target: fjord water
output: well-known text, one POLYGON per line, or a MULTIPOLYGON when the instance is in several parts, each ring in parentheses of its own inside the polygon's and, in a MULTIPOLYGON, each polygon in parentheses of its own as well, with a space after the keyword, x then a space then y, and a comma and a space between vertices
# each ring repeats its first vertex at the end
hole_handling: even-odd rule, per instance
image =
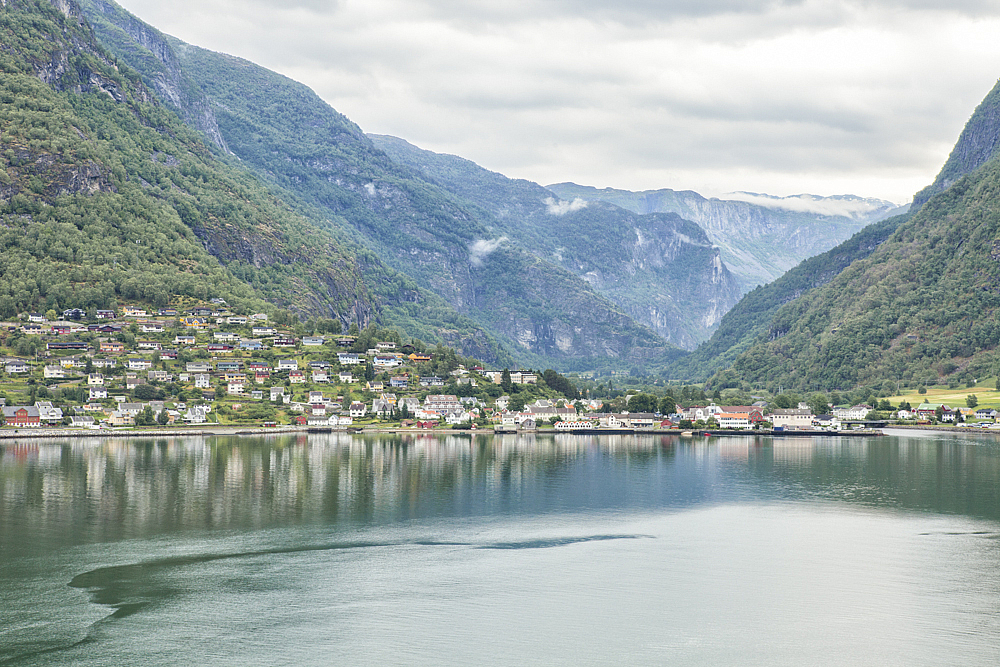
POLYGON ((987 665, 1000 661, 1000 446, 990 437, 902 434, 883 438, 682 438, 667 436, 362 436, 336 435, 128 440, 25 441, 0 445, 0 664, 33 665, 398 665, 987 665))

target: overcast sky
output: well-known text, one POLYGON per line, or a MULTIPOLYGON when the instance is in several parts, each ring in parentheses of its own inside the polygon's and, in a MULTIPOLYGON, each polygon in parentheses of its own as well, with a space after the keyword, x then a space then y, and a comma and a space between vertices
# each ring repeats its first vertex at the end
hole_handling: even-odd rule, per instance
POLYGON ((1000 2, 990 0, 505 0, 119 0, 120 4, 159 29, 198 46, 243 57, 305 83, 368 132, 396 135, 426 149, 460 155, 501 173, 546 184, 563 181, 633 190, 658 188, 693 189, 709 196, 739 189, 774 194, 857 194, 904 202, 936 176, 969 115, 1000 77, 1000 2))

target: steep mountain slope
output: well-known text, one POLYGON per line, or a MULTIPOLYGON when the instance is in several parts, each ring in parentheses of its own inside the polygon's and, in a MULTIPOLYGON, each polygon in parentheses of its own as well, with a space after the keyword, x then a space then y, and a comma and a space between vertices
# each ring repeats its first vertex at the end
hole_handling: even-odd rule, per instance
POLYGON ((650 326, 672 343, 691 349, 707 337, 720 318, 738 299, 739 286, 700 227, 673 214, 639 215, 602 201, 584 205, 558 200, 549 190, 529 181, 512 179, 487 170, 464 158, 425 151, 395 136, 369 135, 374 143, 398 163, 411 168, 494 218, 498 232, 536 254, 583 278, 640 323, 650 326))
POLYGON ((258 307, 265 299, 307 313, 349 312, 353 321, 368 322, 373 308, 353 259, 317 236, 309 225, 282 207, 251 178, 217 167, 197 135, 152 103, 152 96, 142 84, 121 70, 96 46, 89 28, 73 3, 59 3, 65 14, 46 2, 11 1, 0 7, 0 39, 2 156, 0 160, 0 201, 5 237, 2 287, 8 311, 44 305, 55 307, 106 305, 117 297, 148 300, 161 305, 174 293, 201 298, 211 295, 258 307))
POLYGON ((424 295, 413 282, 382 265, 368 250, 339 241, 290 208, 244 169, 219 162, 198 134, 187 127, 174 113, 160 106, 133 71, 119 67, 95 42, 93 33, 75 3, 16 0, 0 7, 0 317, 29 309, 106 307, 126 299, 161 306, 178 296, 204 300, 219 296, 240 310, 275 310, 271 303, 299 314, 330 317, 362 326, 386 319, 407 323, 430 342, 467 342, 466 349, 491 360, 506 356, 486 334, 431 295, 424 295))
POLYGON ((546 360, 565 368, 576 360, 621 363, 679 352, 650 330, 641 326, 571 273, 534 256, 517 244, 503 239, 488 217, 406 168, 398 166, 374 146, 359 128, 327 105, 305 86, 245 61, 167 39, 171 58, 161 59, 134 39, 131 49, 121 48, 122 36, 137 33, 134 24, 122 21, 121 12, 102 12, 95 2, 86 6, 100 34, 118 31, 105 42, 118 56, 150 78, 158 74, 145 68, 150 55, 168 69, 173 61, 180 69, 174 77, 194 82, 211 104, 224 145, 256 172, 297 197, 306 208, 322 211, 331 227, 362 242, 388 264, 415 280, 510 344, 521 360, 532 362, 546 360))
POLYGON ((909 218, 909 213, 871 224, 832 250, 804 261, 773 282, 756 288, 742 298, 739 303, 724 316, 718 328, 711 338, 691 354, 678 360, 668 370, 669 376, 685 381, 702 381, 719 371, 729 368, 740 354, 768 335, 770 323, 782 306, 829 282, 854 261, 868 256, 891 236, 894 231, 909 218))
POLYGON ((83 0, 79 3, 93 25, 100 40, 111 52, 129 54, 125 60, 142 73, 144 82, 165 104, 176 112, 190 125, 196 128, 206 136, 212 144, 225 151, 225 143, 219 131, 212 107, 199 88, 184 75, 163 34, 129 14, 115 3, 101 0, 83 0))
POLYGON ((932 184, 928 186, 915 195, 912 206, 914 210, 918 209, 932 196, 947 189, 961 177, 974 171, 994 158, 1000 148, 1000 80, 975 110, 963 130, 949 157, 932 184))
POLYGON ((933 197, 868 257, 854 262, 827 285, 810 292, 780 309, 769 325, 767 338, 740 355, 733 365, 734 376, 716 378, 720 383, 736 377, 754 384, 783 385, 787 387, 834 389, 862 385, 895 387, 895 382, 934 383, 945 377, 965 381, 995 372, 1000 328, 997 316, 1000 298, 1000 163, 993 161, 933 197))
POLYGON ((694 192, 665 189, 639 192, 596 188, 568 183, 560 183, 546 187, 565 200, 605 201, 640 214, 659 212, 674 213, 694 222, 704 229, 710 240, 721 248, 723 260, 737 277, 744 292, 772 281, 803 260, 832 248, 871 222, 902 212, 889 202, 850 196, 821 198, 805 195, 798 197, 780 198, 750 193, 733 193, 730 199, 708 199, 694 192))

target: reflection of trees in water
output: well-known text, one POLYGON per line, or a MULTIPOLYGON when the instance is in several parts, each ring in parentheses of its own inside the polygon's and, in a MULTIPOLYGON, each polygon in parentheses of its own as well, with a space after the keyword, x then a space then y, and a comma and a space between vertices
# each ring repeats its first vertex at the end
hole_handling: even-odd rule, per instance
POLYGON ((0 450, 0 527, 28 522, 44 534, 80 541, 116 539, 182 529, 251 528, 307 522, 340 523, 392 522, 417 518, 497 514, 515 514, 634 505, 645 506, 706 501, 735 484, 765 498, 802 497, 930 509, 993 517, 1000 514, 1000 462, 996 448, 922 439, 680 439, 674 436, 480 435, 418 435, 356 436, 336 433, 310 436, 114 439, 5 445, 0 450))
POLYGON ((671 451, 673 441, 666 437, 537 435, 416 435, 356 436, 337 434, 226 438, 95 439, 5 446, 0 457, 0 521, 20 514, 39 526, 48 524, 76 535, 78 539, 101 540, 162 530, 257 526, 314 520, 359 522, 403 520, 423 516, 480 513, 510 508, 524 500, 526 490, 535 491, 585 459, 645 463, 671 451))

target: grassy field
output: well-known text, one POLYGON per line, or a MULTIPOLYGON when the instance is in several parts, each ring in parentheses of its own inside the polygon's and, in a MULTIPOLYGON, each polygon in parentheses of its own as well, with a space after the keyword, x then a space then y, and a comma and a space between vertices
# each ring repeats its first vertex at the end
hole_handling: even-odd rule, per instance
POLYGON ((966 397, 970 394, 975 394, 978 399, 978 407, 1000 408, 1000 391, 995 390, 996 382, 991 378, 982 381, 977 387, 956 389, 950 389, 945 386, 936 386, 928 387, 925 395, 918 394, 916 388, 897 396, 889 397, 888 399, 894 406, 906 400, 914 407, 923 402, 947 404, 951 407, 966 407, 966 397))

